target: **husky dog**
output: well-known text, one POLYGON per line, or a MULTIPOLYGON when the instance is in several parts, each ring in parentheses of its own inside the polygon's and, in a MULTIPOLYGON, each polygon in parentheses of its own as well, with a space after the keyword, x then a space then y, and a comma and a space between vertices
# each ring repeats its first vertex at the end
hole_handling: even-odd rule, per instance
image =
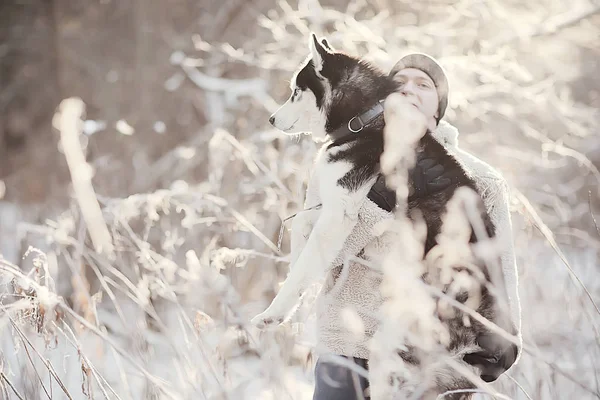
MULTIPOLYGON (((371 188, 381 174, 381 160, 384 149, 384 116, 382 102, 399 88, 391 77, 364 61, 334 50, 324 38, 320 41, 312 33, 309 42, 310 54, 305 63, 294 75, 291 81, 291 97, 270 118, 271 124, 289 135, 310 131, 314 139, 325 142, 318 154, 307 193, 306 206, 311 209, 300 214, 294 219, 292 227, 292 248, 290 272, 280 290, 267 309, 252 319, 252 323, 260 328, 282 323, 297 305, 299 299, 310 285, 321 280, 329 266, 337 259, 347 238, 357 223, 359 211, 371 188)), ((442 228, 442 220, 447 204, 459 187, 466 187, 478 192, 474 181, 463 173, 456 185, 431 196, 410 201, 406 210, 410 217, 417 209, 427 228, 423 259, 436 245, 436 239, 442 228)), ((492 280, 484 263, 478 275, 465 266, 459 266, 477 278, 481 284, 476 293, 460 291, 453 297, 492 321, 498 321, 494 296, 488 291, 486 283, 492 280)), ((450 331, 450 350, 474 345, 479 338, 489 334, 489 330, 475 320, 466 328, 462 313, 453 313, 446 321, 450 331)), ((425 128, 417 146, 420 151, 444 159, 444 163, 459 165, 425 128)), ((494 237, 495 229, 485 210, 479 207, 487 237, 494 237)), ((471 360, 479 365, 491 363, 502 355, 488 353, 472 356, 482 358, 471 360)), ((422 277, 427 282, 436 285, 436 275, 422 277)), ((405 361, 415 363, 415 357, 409 354, 403 354, 405 361)), ((473 227, 469 242, 474 243, 478 241, 473 227)))
MULTIPOLYGON (((292 226, 292 249, 290 273, 269 307, 251 320, 259 327, 281 323, 296 305, 299 298, 312 283, 317 282, 341 251, 346 239, 357 222, 360 207, 378 176, 378 167, 383 150, 383 114, 379 113, 358 135, 346 136, 325 144, 318 152, 305 204, 315 207, 320 203, 320 208, 295 217, 292 226)), ((348 122, 373 105, 382 100, 397 89, 397 83, 370 65, 357 59, 334 51, 325 38, 320 43, 313 33, 309 42, 311 54, 306 63, 293 77, 291 83, 292 95, 270 118, 270 123, 288 135, 310 132, 315 140, 324 141, 338 131, 347 133, 347 128, 358 130, 348 122)))

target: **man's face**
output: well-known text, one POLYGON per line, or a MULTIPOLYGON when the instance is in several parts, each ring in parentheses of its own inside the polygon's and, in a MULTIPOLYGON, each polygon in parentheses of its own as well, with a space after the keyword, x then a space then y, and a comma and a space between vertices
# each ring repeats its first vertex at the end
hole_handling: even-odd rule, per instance
POLYGON ((418 69, 412 68, 405 68, 394 75, 394 80, 400 83, 400 93, 404 95, 414 106, 426 116, 428 123, 429 129, 435 129, 436 125, 436 119, 438 115, 439 100, 437 90, 431 78, 424 72, 418 69))

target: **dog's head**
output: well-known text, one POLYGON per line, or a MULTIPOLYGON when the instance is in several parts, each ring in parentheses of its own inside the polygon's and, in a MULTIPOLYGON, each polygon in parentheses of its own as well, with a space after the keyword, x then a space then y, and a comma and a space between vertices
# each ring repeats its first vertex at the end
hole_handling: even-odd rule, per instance
POLYGON ((334 50, 325 38, 319 41, 314 33, 310 36, 309 45, 310 55, 302 66, 291 78, 291 97, 270 118, 271 124, 287 134, 311 133, 315 139, 324 140, 327 134, 343 124, 347 124, 350 119, 388 94, 391 80, 387 76, 364 61, 334 50))

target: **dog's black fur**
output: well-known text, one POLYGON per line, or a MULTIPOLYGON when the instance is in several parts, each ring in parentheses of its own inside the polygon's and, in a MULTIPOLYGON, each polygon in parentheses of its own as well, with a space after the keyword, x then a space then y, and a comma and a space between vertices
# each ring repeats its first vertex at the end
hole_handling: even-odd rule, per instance
MULTIPOLYGON (((389 76, 366 62, 340 52, 334 52, 326 41, 322 41, 323 47, 315 44, 323 59, 323 68, 317 75, 312 59, 297 75, 297 84, 302 90, 309 89, 314 93, 319 108, 326 107, 327 122, 326 131, 330 133, 347 122, 352 118, 399 89, 398 84, 389 76)), ((463 313, 458 312, 455 317, 447 321, 451 338, 449 350, 454 350, 463 346, 478 343, 485 350, 463 357, 466 362, 480 367, 482 380, 492 381, 512 365, 516 359, 517 349, 514 344, 505 342, 493 335, 481 324, 471 319, 471 327, 466 327, 463 322, 463 313)), ((382 113, 358 134, 329 144, 329 148, 345 145, 341 150, 328 158, 329 162, 344 161, 353 163, 352 169, 338 181, 339 185, 354 191, 380 173, 379 164, 384 148, 383 130, 385 125, 382 113)), ((458 163, 428 131, 419 142, 417 150, 435 158, 449 168, 459 168, 463 171, 456 184, 428 197, 415 199, 408 203, 408 215, 413 216, 417 210, 427 224, 427 234, 424 249, 424 257, 436 244, 436 237, 440 232, 447 203, 459 187, 466 186, 478 192, 475 182, 464 172, 458 163)), ((481 262, 480 266, 485 278, 482 282, 480 305, 475 311, 492 321, 497 322, 495 300, 486 286, 490 279, 486 265, 481 262)), ((495 237, 495 228, 487 212, 481 206, 481 215, 489 238, 495 237)), ((474 387, 469 381, 462 381, 447 390, 474 387)), ((417 362, 413 355, 406 354, 406 362, 417 362)), ((478 239, 472 229, 470 243, 476 243, 478 239)), ((456 297, 464 303, 466 299, 464 293, 456 297)), ((511 326, 503 327, 515 333, 511 326)))

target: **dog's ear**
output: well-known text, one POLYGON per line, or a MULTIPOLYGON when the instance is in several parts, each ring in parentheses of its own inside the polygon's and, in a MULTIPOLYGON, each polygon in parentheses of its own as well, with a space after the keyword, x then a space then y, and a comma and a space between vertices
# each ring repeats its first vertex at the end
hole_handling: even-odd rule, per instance
POLYGON ((310 48, 315 69, 317 73, 321 71, 326 60, 331 54, 318 40, 315 34, 311 32, 311 37, 309 43, 310 48))
POLYGON ((322 45, 328 50, 331 52, 335 51, 334 50, 333 48, 327 40, 326 38, 322 38, 321 41, 322 45))

